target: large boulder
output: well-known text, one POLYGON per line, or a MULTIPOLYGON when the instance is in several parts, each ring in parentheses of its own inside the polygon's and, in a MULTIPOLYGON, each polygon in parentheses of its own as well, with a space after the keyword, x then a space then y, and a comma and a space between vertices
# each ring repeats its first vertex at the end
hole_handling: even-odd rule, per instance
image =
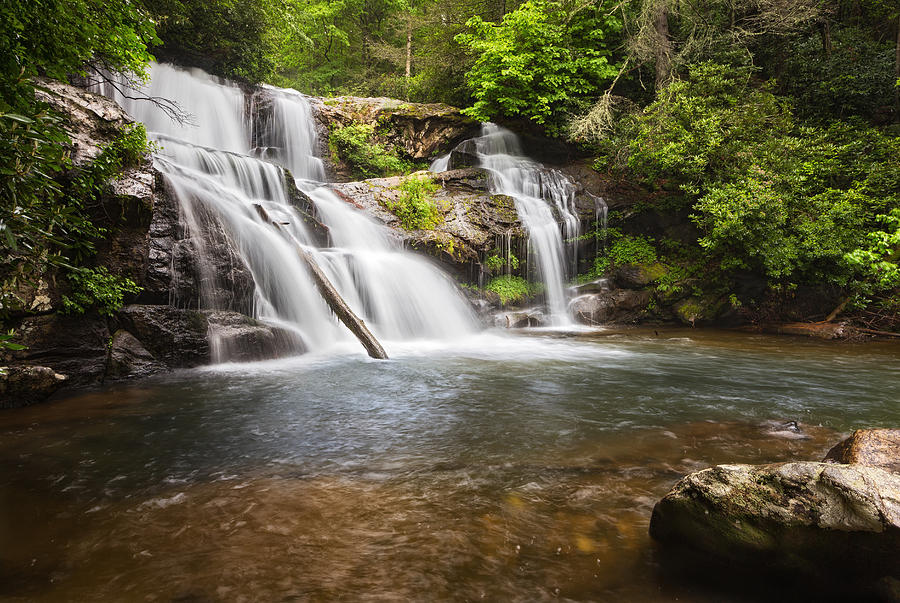
POLYGON ((10 354, 12 364, 47 366, 58 373, 69 376, 66 386, 88 385, 100 382, 105 374, 110 334, 107 322, 103 317, 95 315, 65 315, 56 313, 25 318, 16 329, 18 342, 27 348, 10 354))
POLYGON ((769 570, 826 585, 833 584, 871 586, 885 577, 900 578, 900 476, 875 467, 809 462, 794 462, 772 465, 720 465, 685 476, 654 508, 649 533, 668 552, 683 560, 699 558, 693 565, 711 563, 744 572, 769 570))
POLYGON ((419 160, 428 159, 448 150, 455 144, 464 139, 476 135, 480 129, 480 123, 462 114, 459 109, 448 105, 413 103, 387 98, 365 98, 345 96, 325 99, 313 99, 316 118, 326 126, 334 124, 344 126, 362 123, 375 126, 378 142, 385 143, 399 150, 410 159, 419 160))
POLYGON ((884 469, 896 473, 900 473, 900 429, 865 429, 854 431, 852 435, 832 448, 825 457, 825 461, 831 461, 844 464, 857 464, 884 469))
POLYGON ((491 194, 488 189, 487 173, 479 168, 469 168, 436 174, 420 173, 415 176, 432 178, 441 188, 432 197, 442 216, 442 222, 430 230, 407 230, 402 227, 398 217, 386 209, 387 203, 397 200, 402 193, 400 186, 404 177, 383 178, 333 185, 333 189, 341 198, 366 212, 392 228, 392 232, 401 242, 438 260, 444 268, 461 280, 476 281, 484 271, 481 261, 496 248, 499 240, 507 241, 515 250, 524 239, 524 231, 515 208, 515 201, 508 196, 491 194))
POLYGON ((167 370, 166 366, 155 358, 130 332, 120 329, 114 333, 111 342, 105 380, 117 380, 143 377, 167 370))
POLYGON ((574 298, 569 305, 569 310, 577 321, 585 325, 619 324, 634 322, 646 314, 646 310, 651 298, 651 293, 646 290, 615 289, 595 293, 585 294, 574 298))
POLYGON ((20 365, 8 367, 0 367, 0 408, 18 408, 42 401, 59 389, 65 382, 67 377, 46 366, 20 365))

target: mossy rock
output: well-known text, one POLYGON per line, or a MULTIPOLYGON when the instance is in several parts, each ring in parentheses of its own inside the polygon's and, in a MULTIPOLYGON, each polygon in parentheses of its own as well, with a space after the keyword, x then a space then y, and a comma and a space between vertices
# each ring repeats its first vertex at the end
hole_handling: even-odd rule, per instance
POLYGON ((691 297, 675 304, 674 308, 676 316, 684 323, 693 326, 699 323, 710 322, 721 316, 727 305, 727 301, 714 297, 691 297))

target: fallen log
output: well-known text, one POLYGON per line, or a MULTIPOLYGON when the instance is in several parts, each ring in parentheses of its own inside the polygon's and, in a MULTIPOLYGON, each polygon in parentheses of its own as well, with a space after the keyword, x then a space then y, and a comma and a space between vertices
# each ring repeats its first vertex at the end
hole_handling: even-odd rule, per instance
MULTIPOLYGON (((325 301, 338 318, 357 338, 366 350, 369 356, 376 359, 388 359, 386 352, 365 324, 365 322, 357 316, 343 299, 330 281, 309 253, 304 250, 299 244, 295 244, 298 255, 306 264, 317 288, 325 301)), ((259 205, 255 205, 257 212, 262 219, 276 228, 281 227, 272 221, 263 207, 259 205)))

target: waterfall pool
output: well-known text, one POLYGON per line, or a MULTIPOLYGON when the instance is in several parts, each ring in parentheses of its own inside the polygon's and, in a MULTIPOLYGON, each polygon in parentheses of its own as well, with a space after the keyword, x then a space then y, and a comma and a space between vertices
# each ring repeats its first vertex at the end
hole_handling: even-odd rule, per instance
POLYGON ((59 601, 77 600, 252 601, 295 600, 648 600, 714 601, 729 597, 661 574, 647 530, 652 506, 683 474, 717 463, 819 459, 852 428, 900 426, 900 345, 893 343, 845 344, 715 331, 658 329, 583 333, 481 334, 443 342, 385 342, 392 360, 372 361, 353 345, 275 362, 218 365, 80 393, 39 406, 0 413, 0 600, 59 601))

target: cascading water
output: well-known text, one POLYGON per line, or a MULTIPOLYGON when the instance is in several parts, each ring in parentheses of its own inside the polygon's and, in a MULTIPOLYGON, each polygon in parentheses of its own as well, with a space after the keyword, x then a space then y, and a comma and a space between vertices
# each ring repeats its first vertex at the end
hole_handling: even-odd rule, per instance
MULTIPOLYGON (((254 132, 253 120, 245 118, 243 92, 198 70, 184 70, 165 65, 153 65, 145 95, 173 99, 195 124, 179 124, 153 103, 134 100, 115 90, 103 90, 148 127, 150 135, 160 145, 155 164, 165 174, 181 205, 182 219, 188 231, 201 232, 208 215, 222 225, 229 244, 252 275, 255 288, 251 315, 295 332, 304 349, 322 349, 349 337, 349 333, 337 322, 318 293, 296 250, 297 244, 311 255, 355 313, 365 320, 377 336, 386 340, 449 337, 473 332, 477 327, 474 314, 451 280, 426 261, 403 251, 383 227, 339 199, 320 182, 325 178, 321 161, 313 155, 316 141, 311 109, 306 98, 296 92, 267 88, 272 106, 254 132), (252 152, 291 170, 300 188, 310 196, 328 229, 334 248, 318 249, 286 192, 285 172, 273 163, 248 155, 252 152)), ((211 292, 217 292, 215 268, 200 257, 201 309, 221 309, 224 302, 211 292)), ((202 257, 211 253, 201 241, 198 251, 202 257)), ((210 333, 214 351, 217 347, 214 333, 210 333)))
MULTIPOLYGON (((580 223, 574 206, 575 186, 566 176, 555 170, 549 170, 524 155, 516 135, 492 123, 484 123, 480 137, 464 141, 457 148, 477 159, 480 166, 490 171, 490 192, 507 195, 514 199, 517 212, 528 235, 528 265, 537 267, 537 277, 545 287, 546 302, 551 324, 557 326, 572 324, 567 308, 566 278, 578 264, 573 245, 569 254, 563 240, 574 241, 579 235, 580 223)), ((449 169, 453 153, 433 161, 430 171, 438 172, 449 169)))

